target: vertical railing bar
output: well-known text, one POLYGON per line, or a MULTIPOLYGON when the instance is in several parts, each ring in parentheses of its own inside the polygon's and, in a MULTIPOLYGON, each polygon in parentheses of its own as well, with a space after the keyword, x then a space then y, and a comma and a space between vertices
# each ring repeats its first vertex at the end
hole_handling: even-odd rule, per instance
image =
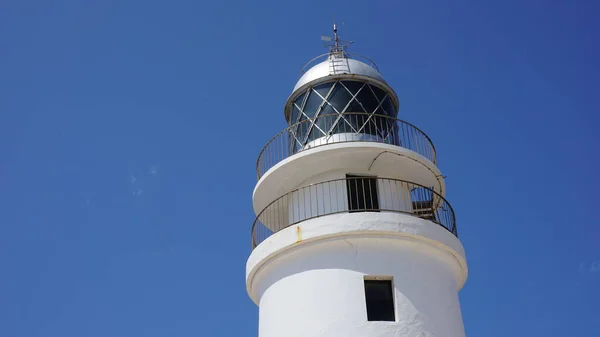
POLYGON ((362 197, 363 203, 363 209, 361 210, 366 210, 367 207, 366 202, 366 196, 365 183, 365 179, 360 179, 360 182, 362 186, 362 190, 363 198, 362 197))
POLYGON ((371 188, 372 180, 374 179, 363 179, 363 184, 368 183, 368 192, 365 188, 365 199, 368 194, 369 196, 369 200, 368 200, 370 203, 371 204, 367 205, 367 201, 366 199, 365 202, 365 206, 368 210, 372 210, 374 207, 374 205, 372 195, 372 186, 371 188))
POLYGON ((309 185, 309 195, 310 213, 307 218, 310 218, 314 216, 313 207, 313 199, 312 201, 313 196, 312 191, 313 185, 309 185))
MULTIPOLYGON (((325 203, 325 196, 323 195, 321 195, 320 199, 322 200, 322 209, 323 215, 326 214, 325 208, 326 210, 325 203)), ((324 193, 324 187, 322 183, 318 185, 321 186, 321 194, 325 194, 324 193)), ((319 188, 317 188, 317 191, 319 191, 319 188)), ((318 211, 319 215, 321 215, 320 212, 319 213, 318 211)))

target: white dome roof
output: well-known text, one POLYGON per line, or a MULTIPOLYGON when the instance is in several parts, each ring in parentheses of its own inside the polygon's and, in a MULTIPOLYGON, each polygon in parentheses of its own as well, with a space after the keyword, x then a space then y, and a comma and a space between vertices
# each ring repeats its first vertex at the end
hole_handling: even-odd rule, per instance
POLYGON ((296 84, 293 91, 294 92, 304 85, 320 78, 336 75, 350 74, 368 77, 375 79, 381 82, 386 83, 383 77, 375 67, 355 59, 330 55, 326 60, 313 66, 303 74, 296 84))

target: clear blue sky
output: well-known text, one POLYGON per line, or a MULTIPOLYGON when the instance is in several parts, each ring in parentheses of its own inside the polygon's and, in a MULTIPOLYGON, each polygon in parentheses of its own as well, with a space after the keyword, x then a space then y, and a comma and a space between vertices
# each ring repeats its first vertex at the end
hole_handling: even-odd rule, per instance
POLYGON ((245 293, 245 260, 250 252, 251 194, 256 181, 255 160, 262 146, 285 126, 282 109, 304 62, 325 51, 319 37, 330 33, 333 13, 337 16, 342 37, 356 41, 351 50, 371 56, 401 99, 400 116, 422 128, 435 142, 441 171, 447 176, 448 198, 457 213, 459 233, 468 254, 470 276, 460 296, 468 336, 600 336, 600 218, 598 190, 600 55, 598 44, 600 3, 592 1, 378 1, 227 2, 187 1, 3 1, 0 5, 0 336, 54 337, 257 336, 257 308, 245 293))

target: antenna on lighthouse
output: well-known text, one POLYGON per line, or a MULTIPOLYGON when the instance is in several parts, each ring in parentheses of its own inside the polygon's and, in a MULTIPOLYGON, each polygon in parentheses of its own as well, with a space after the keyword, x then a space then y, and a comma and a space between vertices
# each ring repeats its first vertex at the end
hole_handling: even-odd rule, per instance
POLYGON ((329 48, 331 54, 338 54, 343 53, 347 50, 347 46, 353 43, 353 41, 349 41, 341 40, 338 31, 337 25, 335 21, 335 17, 334 16, 333 29, 333 38, 329 36, 321 36, 321 40, 326 42, 325 46, 329 48))

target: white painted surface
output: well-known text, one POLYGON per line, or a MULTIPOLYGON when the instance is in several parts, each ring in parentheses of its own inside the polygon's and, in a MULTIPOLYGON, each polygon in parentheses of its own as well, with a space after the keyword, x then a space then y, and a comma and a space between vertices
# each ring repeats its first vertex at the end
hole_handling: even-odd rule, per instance
POLYGON ((385 141, 382 137, 365 133, 347 132, 339 132, 341 133, 336 133, 326 136, 318 138, 312 141, 307 143, 302 149, 303 150, 324 145, 343 142, 354 142, 365 141, 370 142, 385 143, 385 141))
POLYGON ((359 75, 372 78, 385 83, 383 76, 374 68, 358 60, 345 58, 335 58, 335 63, 333 55, 326 60, 317 64, 305 72, 296 83, 293 91, 294 91, 314 81, 331 75, 350 74, 359 75))
MULTIPOLYGON (((302 188, 290 194, 288 201, 288 224, 296 223, 300 221, 321 215, 334 213, 348 210, 347 192, 346 181, 340 180, 327 183, 310 186, 306 188, 302 188)), ((280 228, 264 224, 270 228, 280 228)), ((275 224, 280 227, 283 224, 275 224)), ((281 219, 286 217, 277 217, 281 219)), ((276 212, 281 210, 273 210, 276 212)))
POLYGON ((254 250, 247 264, 247 288, 252 298, 259 303, 259 337, 318 337, 415 336, 464 337, 464 331, 457 293, 464 283, 467 271, 462 245, 451 233, 433 223, 406 215, 386 213, 354 213, 328 216, 302 222, 301 227, 293 226, 272 236, 254 250), (363 278, 372 275, 394 277, 396 322, 367 322, 363 278))
POLYGON ((272 235, 254 249, 246 264, 246 273, 248 292, 255 302, 259 302, 256 294, 252 289, 252 283, 256 273, 261 269, 263 265, 279 254, 291 249, 299 249, 311 242, 321 240, 327 240, 333 237, 359 236, 372 237, 388 236, 425 245, 438 252, 440 258, 444 258, 447 264, 452 269, 459 291, 466 281, 468 273, 465 251, 459 239, 443 227, 432 222, 406 214, 385 212, 375 213, 360 212, 362 213, 343 213, 311 219, 285 229, 272 235))
POLYGON ((408 149, 388 144, 363 142, 330 144, 306 150, 284 159, 265 173, 258 182, 253 193, 253 205, 255 214, 259 213, 271 202, 281 196, 299 187, 304 186, 302 183, 322 174, 338 171, 346 173, 372 175, 384 178, 404 180, 426 186, 432 186, 434 190, 443 196, 445 192, 445 185, 441 173, 435 164, 417 153, 408 149))

